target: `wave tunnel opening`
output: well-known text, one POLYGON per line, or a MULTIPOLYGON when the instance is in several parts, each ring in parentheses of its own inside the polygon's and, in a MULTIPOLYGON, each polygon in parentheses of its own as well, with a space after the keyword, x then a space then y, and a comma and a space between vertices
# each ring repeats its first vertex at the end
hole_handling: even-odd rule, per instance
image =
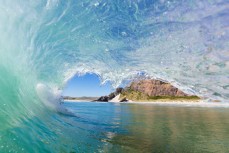
POLYGON ((77 1, 71 0, 66 1, 58 0, 30 0, 26 1, 6 0, 0 0, 0 119, 0 151, 6 152, 12 147, 14 152, 33 152, 40 149, 49 152, 53 147, 69 151, 64 145, 68 143, 74 148, 74 144, 69 140, 74 137, 69 133, 73 132, 72 117, 67 118, 50 110, 50 106, 57 110, 50 101, 58 101, 67 82, 75 75, 80 74, 93 73, 99 76, 102 83, 110 81, 114 88, 119 86, 127 80, 132 80, 140 75, 168 82, 185 92, 195 94, 210 102, 216 100, 228 104, 229 93, 229 2, 225 0, 194 0, 189 2, 182 0, 94 0, 77 1), (54 143, 62 140, 66 142, 60 148, 54 143), (34 139, 34 149, 29 147, 30 139, 34 139), (66 132, 69 127, 71 132, 66 132), (66 134, 70 139, 65 138, 66 134))

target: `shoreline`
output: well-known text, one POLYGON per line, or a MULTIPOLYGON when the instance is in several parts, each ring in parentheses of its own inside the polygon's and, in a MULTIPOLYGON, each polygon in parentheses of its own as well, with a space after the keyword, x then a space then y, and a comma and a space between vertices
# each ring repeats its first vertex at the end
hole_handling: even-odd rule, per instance
POLYGON ((126 103, 135 104, 142 104, 146 105, 148 104, 153 105, 168 106, 178 106, 193 107, 191 106, 198 107, 207 107, 205 108, 210 107, 225 107, 229 108, 229 103, 217 102, 207 102, 201 101, 197 102, 193 101, 185 101, 187 102, 181 101, 183 102, 179 101, 181 102, 177 101, 172 101, 174 102, 128 102, 126 103))
POLYGON ((84 100, 86 99, 82 100, 69 100, 65 99, 62 101, 67 102, 94 102, 91 100, 86 100, 88 99, 84 100))
POLYGON ((167 106, 177 106, 192 107, 220 107, 229 108, 229 103, 217 102, 213 102, 197 101, 158 101, 142 102, 101 102, 97 101, 97 102, 88 101, 84 101, 76 100, 78 101, 72 100, 66 100, 63 102, 72 103, 105 103, 122 104, 135 104, 150 105, 167 106))

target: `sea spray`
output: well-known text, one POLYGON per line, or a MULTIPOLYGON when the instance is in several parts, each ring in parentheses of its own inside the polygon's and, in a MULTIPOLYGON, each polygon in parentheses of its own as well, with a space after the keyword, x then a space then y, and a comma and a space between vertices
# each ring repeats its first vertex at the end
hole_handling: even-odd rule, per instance
MULTIPOLYGON (((57 130, 62 124, 39 96, 36 89, 40 82, 52 89, 57 88, 63 89, 66 80, 76 73, 92 72, 98 74, 103 81, 111 80, 114 86, 118 85, 125 79, 133 76, 140 72, 145 72, 148 76, 165 80, 189 93, 194 93, 210 99, 218 99, 224 102, 228 100, 229 95, 228 91, 229 83, 228 75, 229 71, 228 55, 229 41, 229 3, 225 0, 202 1, 198 0, 191 1, 163 0, 154 1, 146 0, 132 1, 128 0, 108 1, 87 0, 83 1, 39 0, 18 1, 14 0, 0 0, 0 115, 0 143, 4 148, 4 152, 9 150, 7 146, 13 148, 18 152, 24 149, 28 152, 34 152, 37 148, 41 151, 50 151, 61 132, 57 130), (33 149, 30 145, 30 139, 34 142, 33 149), (31 136, 28 131, 32 132, 31 136)), ((65 140, 71 144, 70 140, 65 140)))
POLYGON ((58 89, 53 89, 44 84, 38 83, 36 87, 37 94, 44 105, 50 109, 54 110, 55 112, 60 113, 65 115, 76 116, 71 111, 64 107, 63 102, 64 104, 63 98, 61 96, 62 91, 58 89))

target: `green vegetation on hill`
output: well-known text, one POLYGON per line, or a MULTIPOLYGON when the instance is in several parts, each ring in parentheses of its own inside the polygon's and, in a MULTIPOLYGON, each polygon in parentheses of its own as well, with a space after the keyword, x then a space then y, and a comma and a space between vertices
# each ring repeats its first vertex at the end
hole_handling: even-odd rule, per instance
POLYGON ((178 96, 180 97, 174 96, 148 96, 147 94, 137 91, 135 91, 131 89, 126 89, 128 90, 124 90, 121 94, 120 99, 125 97, 130 100, 137 101, 148 101, 165 100, 174 100, 172 101, 181 100, 199 100, 201 99, 197 96, 178 96))

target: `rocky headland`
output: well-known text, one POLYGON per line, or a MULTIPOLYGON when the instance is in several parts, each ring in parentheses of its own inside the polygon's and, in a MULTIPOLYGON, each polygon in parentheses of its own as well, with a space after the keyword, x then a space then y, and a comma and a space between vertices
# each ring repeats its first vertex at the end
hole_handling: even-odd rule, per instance
POLYGON ((124 88, 117 88, 115 92, 113 92, 107 96, 103 96, 99 97, 96 101, 108 102, 115 98, 117 95, 119 100, 115 102, 118 102, 137 101, 153 101, 164 100, 168 101, 170 100, 174 101, 179 100, 199 100, 200 98, 194 95, 190 95, 185 93, 177 88, 168 83, 159 80, 149 79, 143 79, 145 80, 140 80, 134 81, 128 86, 124 88))
MULTIPOLYGON (((102 96, 100 97, 96 100, 94 101, 106 102, 110 101, 115 98, 115 97, 121 95, 119 94, 123 93, 124 89, 122 88, 118 88, 114 91, 116 92, 113 92, 106 96, 102 96)), ((118 99, 119 102, 124 101, 125 101, 124 97, 123 99, 118 99)))

